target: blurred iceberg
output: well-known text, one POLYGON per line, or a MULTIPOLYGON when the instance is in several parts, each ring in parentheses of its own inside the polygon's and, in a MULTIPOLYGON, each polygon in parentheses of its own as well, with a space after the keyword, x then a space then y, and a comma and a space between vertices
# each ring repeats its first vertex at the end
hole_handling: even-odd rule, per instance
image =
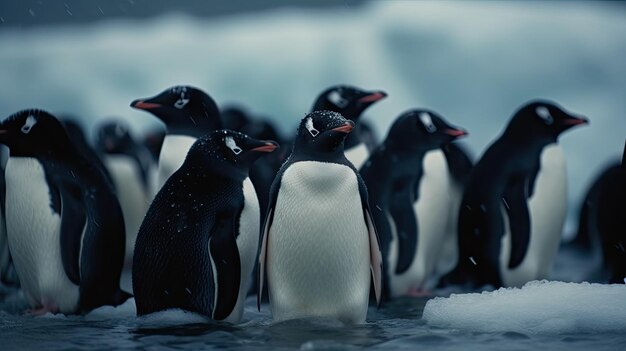
POLYGON ((623 332, 626 328, 626 286, 622 284, 618 285, 540 281, 533 281, 520 288, 502 288, 492 292, 452 295, 448 298, 439 297, 427 302, 422 318, 431 326, 479 332, 512 332, 536 334, 623 332))
MULTIPOLYGON (((624 87, 626 80, 626 24, 624 7, 605 3, 431 2, 387 1, 356 8, 311 11, 279 10, 215 19, 200 19, 179 15, 171 15, 147 22, 111 21, 83 27, 53 27, 28 30, 6 29, 0 31, 0 116, 4 117, 20 109, 34 107, 81 116, 91 125, 97 119, 114 115, 128 118, 136 133, 157 122, 147 114, 130 109, 128 105, 135 98, 152 95, 171 85, 190 84, 203 88, 220 103, 241 102, 257 113, 273 118, 284 133, 292 134, 297 122, 309 109, 316 94, 327 85, 344 82, 389 92, 389 98, 368 110, 368 117, 383 135, 394 118, 409 107, 422 106, 432 108, 471 132, 467 142, 476 156, 497 136, 514 110, 525 101, 537 97, 554 99, 573 112, 584 114, 592 120, 591 125, 564 135, 562 139, 568 163, 572 215, 576 210, 586 185, 599 167, 620 154, 626 134, 626 97, 624 87)), ((569 232, 574 225, 574 216, 569 215, 569 232)))

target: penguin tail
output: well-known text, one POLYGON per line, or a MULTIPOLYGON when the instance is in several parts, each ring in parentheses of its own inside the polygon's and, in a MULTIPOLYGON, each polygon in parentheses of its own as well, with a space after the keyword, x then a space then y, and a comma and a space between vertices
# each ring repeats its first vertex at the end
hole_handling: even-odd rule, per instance
POLYGON ((129 298, 133 297, 133 295, 127 292, 120 289, 119 289, 113 294, 112 298, 111 305, 116 306, 120 305, 127 301, 129 298))

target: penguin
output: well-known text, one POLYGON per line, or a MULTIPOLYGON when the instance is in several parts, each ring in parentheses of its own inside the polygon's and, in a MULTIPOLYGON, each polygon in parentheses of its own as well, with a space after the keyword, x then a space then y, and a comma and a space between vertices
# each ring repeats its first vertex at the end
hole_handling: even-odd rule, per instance
POLYGON ((124 224, 120 206, 102 174, 75 148, 59 120, 48 112, 33 109, 20 111, 0 123, 0 143, 9 147, 10 155, 6 168, 6 223, 9 249, 26 299, 32 309, 31 313, 38 314, 50 312, 68 314, 83 313, 103 305, 117 305, 123 303, 130 295, 120 290, 119 283, 124 255, 124 224))
POLYGON ((112 176, 124 217, 126 237, 124 268, 122 280, 122 289, 132 292, 131 274, 132 270, 132 258, 137 233, 152 200, 151 185, 156 177, 156 169, 149 151, 145 146, 135 141, 130 134, 128 126, 120 120, 111 120, 101 124, 97 130, 96 145, 109 172, 112 176))
POLYGON ((544 100, 536 100, 525 104, 516 111, 501 136, 490 145, 475 166, 465 189, 460 209, 458 229, 459 257, 456 274, 468 278, 470 283, 479 286, 487 284, 496 287, 519 287, 532 280, 547 278, 557 252, 563 229, 567 204, 565 162, 558 140, 561 133, 575 126, 587 124, 588 120, 568 112, 555 103, 544 100))
POLYGON ((367 159, 370 151, 367 146, 369 141, 364 134, 360 125, 359 120, 363 111, 373 104, 385 98, 388 95, 382 91, 367 91, 353 86, 345 85, 336 85, 328 88, 318 95, 311 111, 326 110, 338 112, 344 117, 354 122, 356 126, 355 130, 349 134, 345 141, 345 154, 349 161, 352 162, 356 169, 360 169, 363 164, 367 159))
POLYGON ((171 308, 178 308, 202 314, 214 319, 237 323, 242 317, 247 288, 258 250, 260 223, 259 205, 254 188, 248 176, 248 170, 251 164, 262 155, 274 151, 279 145, 273 141, 260 141, 229 129, 211 132, 197 140, 189 151, 183 165, 167 181, 152 203, 138 233, 133 262, 133 284, 138 316, 171 308))
POLYGON ((344 140, 355 124, 333 111, 315 111, 305 116, 299 125, 292 152, 279 171, 272 185, 269 205, 261 240, 261 249, 259 259, 259 284, 257 304, 259 309, 266 270, 271 313, 274 321, 308 317, 331 317, 350 324, 364 323, 367 312, 372 274, 376 299, 380 307, 381 289, 382 259, 378 238, 370 212, 366 187, 358 172, 345 156, 343 146, 344 140))
MULTIPOLYGON (((393 123, 384 142, 375 149, 360 171, 370 192, 370 204, 374 209, 374 219, 380 235, 385 266, 384 286, 385 298, 388 299, 403 295, 422 287, 434 270, 438 256, 442 249, 442 236, 445 232, 448 207, 448 190, 450 181, 446 171, 429 174, 425 167, 428 157, 428 153, 467 134, 465 130, 450 125, 439 115, 432 111, 424 109, 411 109, 400 115, 393 123)), ((438 167, 445 167, 445 159, 441 153, 441 159, 437 159, 438 167)))
POLYGON ((164 139, 166 135, 166 129, 162 128, 152 128, 146 132, 144 134, 140 139, 141 144, 143 144, 149 151, 154 163, 158 164, 159 157, 164 139))
POLYGON ((156 186, 153 190, 155 194, 165 182, 183 163, 186 153, 194 142, 201 136, 211 131, 221 129, 222 125, 219 111, 215 102, 211 97, 198 88, 187 86, 177 86, 167 89, 158 95, 150 98, 136 100, 131 103, 131 107, 148 111, 160 119, 166 125, 167 133, 164 139, 160 153, 158 167, 158 173, 156 186))
POLYGON ((626 204, 624 200, 626 196, 626 146, 621 164, 617 162, 607 167, 596 179, 584 199, 580 212, 578 233, 572 245, 588 255, 597 253, 602 256, 602 268, 600 274, 600 281, 612 284, 624 284, 626 276, 626 204))

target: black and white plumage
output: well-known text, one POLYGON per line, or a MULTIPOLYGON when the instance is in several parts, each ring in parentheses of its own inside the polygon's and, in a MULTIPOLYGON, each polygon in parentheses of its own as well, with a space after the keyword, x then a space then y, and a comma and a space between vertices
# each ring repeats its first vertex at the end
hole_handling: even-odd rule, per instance
POLYGON ((219 111, 215 102, 210 96, 198 88, 187 86, 174 86, 151 98, 139 99, 132 102, 130 106, 137 109, 146 110, 158 118, 165 124, 167 132, 160 150, 157 181, 153 190, 155 194, 165 182, 182 164, 189 149, 199 137, 211 131, 221 129, 222 125, 219 111))
POLYGON ((241 319, 248 283, 253 269, 258 248, 258 237, 260 229, 259 205, 254 188, 248 177, 248 169, 258 157, 277 148, 277 144, 272 141, 260 141, 230 130, 222 130, 209 133, 194 143, 181 167, 167 181, 152 203, 139 232, 135 248, 133 267, 133 284, 138 314, 142 315, 170 308, 179 308, 203 314, 217 320, 237 322, 241 319))
POLYGON ((490 284, 496 287, 505 286, 520 286, 531 280, 546 278, 551 268, 561 238, 567 203, 565 165, 562 151, 557 142, 560 134, 574 126, 587 123, 587 119, 568 113, 554 103, 546 101, 534 101, 524 105, 516 112, 501 136, 488 148, 474 168, 465 190, 460 210, 458 234, 460 255, 455 275, 467 278, 476 285, 490 284))
POLYGON ((292 153, 279 171, 272 185, 270 202, 262 236, 260 258, 259 309, 264 276, 267 276, 268 291, 273 320, 280 320, 316 316, 336 318, 348 323, 364 323, 366 315, 372 278, 377 301, 381 298, 381 287, 382 262, 377 235, 371 216, 365 184, 354 167, 346 158, 343 152, 343 141, 354 126, 354 122, 347 120, 337 113, 328 111, 315 111, 303 118, 298 129, 292 153))
POLYGON ((386 264, 385 277, 385 298, 407 294, 410 290, 422 288, 423 283, 432 274, 444 242, 442 235, 447 228, 449 178, 446 176, 445 159, 441 153, 440 167, 444 167, 443 174, 431 174, 433 165, 428 163, 428 153, 466 134, 466 132, 450 125, 440 116, 432 111, 420 109, 412 109, 399 116, 392 125, 384 142, 375 149, 360 171, 370 191, 370 202, 381 239, 383 256, 386 264))
POLYGON ((27 301, 36 313, 59 312, 67 314, 83 312, 104 305, 118 305, 130 296, 120 290, 119 283, 124 254, 124 224, 119 204, 102 173, 74 147, 61 123, 53 116, 42 110, 24 110, 13 115, 0 123, 0 142, 10 148, 10 157, 6 166, 7 200, 6 219, 9 248, 27 301))

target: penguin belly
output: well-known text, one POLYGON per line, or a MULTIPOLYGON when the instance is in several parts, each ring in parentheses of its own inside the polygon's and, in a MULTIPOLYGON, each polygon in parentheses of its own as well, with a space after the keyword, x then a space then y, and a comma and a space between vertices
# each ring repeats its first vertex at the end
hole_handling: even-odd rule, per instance
MULTIPOLYGON (((391 277, 392 296, 402 295, 413 289, 430 289, 436 282, 433 276, 445 242, 456 239, 448 233, 449 194, 451 177, 449 173, 445 156, 441 150, 433 150, 425 154, 423 161, 423 174, 419 184, 419 199, 413 206, 418 225, 418 236, 416 253, 413 261, 408 270, 399 275, 394 272, 391 277)), ((393 245, 398 246, 398 241, 394 240, 393 245)))
POLYGON ((504 220, 507 231, 502 240, 502 248, 500 258, 501 279, 505 287, 519 287, 530 281, 548 278, 560 243, 565 219, 567 203, 567 191, 565 162, 562 149, 558 144, 553 144, 544 148, 541 157, 540 169, 536 178, 533 195, 528 201, 528 205, 531 223, 530 228, 530 240, 526 254, 521 264, 513 269, 508 269, 511 245, 511 240, 508 217, 502 208, 504 220))
POLYGON ((137 234, 150 204, 150 200, 141 179, 140 171, 137 164, 132 158, 122 155, 106 155, 103 160, 113 179, 114 184, 124 217, 125 231, 126 235, 125 248, 124 270, 122 276, 121 286, 123 290, 132 292, 131 272, 134 248, 137 234))
POLYGON ((6 209, 6 220, 9 246, 17 273, 26 299, 32 308, 45 308, 53 312, 72 313, 77 310, 80 295, 79 286, 70 281, 65 272, 62 261, 60 240, 61 218, 58 214, 54 213, 50 205, 50 195, 43 166, 35 158, 17 158, 11 157, 7 163, 6 176, 7 187, 6 196, 6 201, 9 205, 6 209))
POLYGON ((301 161, 290 166, 283 175, 274 210, 273 220, 268 236, 267 260, 268 288, 272 314, 275 321, 313 316, 336 318, 347 323, 364 323, 367 311, 370 285, 370 264, 369 241, 356 175, 352 169, 344 165, 311 161, 301 161))
POLYGON ((251 279, 251 275, 256 261, 256 257, 258 250, 260 226, 260 209, 258 199, 253 185, 250 179, 246 178, 243 183, 244 203, 244 207, 240 215, 239 230, 239 235, 236 240, 240 259, 241 269, 239 292, 237 302, 231 313, 225 320, 226 322, 237 323, 242 319, 245 302, 251 279))
POLYGON ((367 160, 370 154, 366 144, 362 142, 355 146, 349 149, 345 150, 345 155, 348 160, 352 163, 357 170, 359 170, 367 160))
POLYGON ((178 170, 183 163, 189 150, 197 138, 184 135, 166 135, 160 153, 158 165, 158 171, 156 188, 152 190, 154 197, 160 189, 174 172, 178 170))

